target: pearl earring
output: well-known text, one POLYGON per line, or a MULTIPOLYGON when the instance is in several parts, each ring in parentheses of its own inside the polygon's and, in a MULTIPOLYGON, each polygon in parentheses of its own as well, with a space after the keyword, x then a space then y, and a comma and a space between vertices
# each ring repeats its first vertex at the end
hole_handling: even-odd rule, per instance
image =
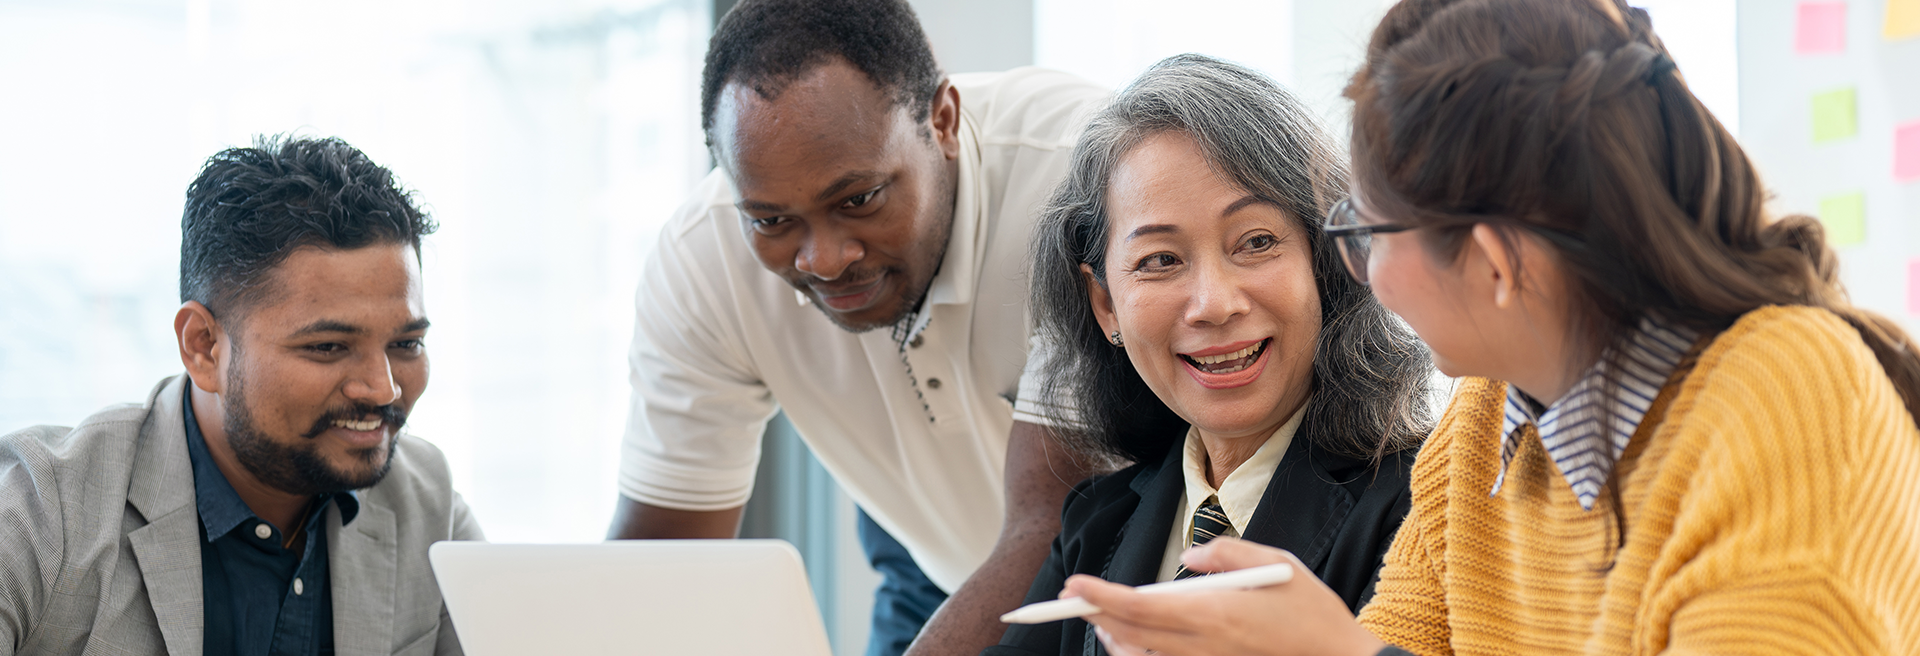
POLYGON ((1118 346, 1124 346, 1120 331, 1116 330, 1110 334, 1110 339, 1113 345, 1118 346))

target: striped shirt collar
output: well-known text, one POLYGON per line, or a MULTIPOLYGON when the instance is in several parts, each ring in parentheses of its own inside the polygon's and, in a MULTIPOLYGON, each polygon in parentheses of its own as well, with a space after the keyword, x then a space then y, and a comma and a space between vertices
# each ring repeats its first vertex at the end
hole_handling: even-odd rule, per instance
POLYGON ((1652 405, 1654 398, 1696 340, 1696 332, 1645 318, 1626 344, 1626 356, 1615 403, 1604 402, 1605 358, 1591 367, 1559 401, 1545 407, 1509 383, 1502 430, 1500 470, 1490 494, 1497 495, 1503 485, 1510 464, 1520 445, 1521 429, 1534 425, 1546 450, 1585 510, 1591 510, 1605 481, 1652 405))

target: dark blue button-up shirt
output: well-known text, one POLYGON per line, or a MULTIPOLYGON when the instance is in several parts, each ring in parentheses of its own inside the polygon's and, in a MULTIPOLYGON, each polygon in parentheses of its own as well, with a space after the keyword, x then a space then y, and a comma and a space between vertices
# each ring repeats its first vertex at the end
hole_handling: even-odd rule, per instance
POLYGON ((327 506, 338 503, 344 525, 357 515, 358 501, 352 492, 324 495, 313 500, 304 525, 304 547, 297 550, 284 548, 286 534, 254 515, 214 463, 194 417, 189 390, 185 419, 203 542, 201 550, 205 613, 204 656, 332 656, 334 649, 327 547, 323 521, 327 506))

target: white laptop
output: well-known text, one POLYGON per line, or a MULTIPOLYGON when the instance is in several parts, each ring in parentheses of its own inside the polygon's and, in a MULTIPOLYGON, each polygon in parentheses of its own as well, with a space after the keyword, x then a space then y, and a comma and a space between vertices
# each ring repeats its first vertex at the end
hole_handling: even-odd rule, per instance
POLYGON ((465 653, 471 656, 524 656, 545 654, 765 656, 771 654, 832 656, 798 551, 781 540, 644 540, 594 544, 542 545, 439 542, 430 547, 430 560, 465 653))

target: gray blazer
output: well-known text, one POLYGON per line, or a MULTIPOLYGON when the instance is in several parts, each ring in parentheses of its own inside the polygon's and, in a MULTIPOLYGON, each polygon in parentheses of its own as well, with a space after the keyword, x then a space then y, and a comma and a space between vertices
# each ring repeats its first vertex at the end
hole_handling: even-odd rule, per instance
MULTIPOLYGON (((129 404, 104 409, 74 428, 39 426, 0 436, 0 655, 201 655, 204 619, 198 514, 185 434, 182 402, 186 376, 162 380, 143 407, 129 404)), ((360 511, 352 525, 343 528, 337 504, 327 510, 325 521, 329 550, 336 653, 342 656, 405 655, 458 655, 462 653, 427 559, 428 545, 439 540, 482 540, 482 533, 459 495, 452 491, 445 459, 435 447, 410 435, 400 437, 390 473, 379 484, 359 493, 360 511)))

